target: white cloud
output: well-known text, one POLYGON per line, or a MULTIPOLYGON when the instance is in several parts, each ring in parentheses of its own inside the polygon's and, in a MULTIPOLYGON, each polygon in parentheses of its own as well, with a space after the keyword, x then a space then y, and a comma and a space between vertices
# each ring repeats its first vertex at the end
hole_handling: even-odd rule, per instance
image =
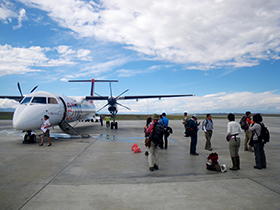
POLYGON ((14 100, 4 99, 0 99, 0 108, 15 108, 17 107, 19 103, 18 102, 14 100))
POLYGON ((54 49, 48 48, 42 48, 38 46, 34 46, 26 48, 13 47, 9 45, 0 45, 0 77, 5 75, 12 74, 24 74, 28 72, 38 72, 43 70, 37 68, 39 67, 51 67, 77 64, 80 61, 87 61, 92 59, 89 55, 90 51, 85 49, 81 49, 77 51, 72 49, 68 46, 59 46, 53 50, 54 49), (57 49, 58 54, 54 54, 59 58, 55 59, 49 59, 46 55, 47 52, 52 52, 57 49), (80 53, 85 52, 87 53, 80 53))
POLYGON ((68 75, 63 76, 67 79, 76 78, 87 77, 90 75, 95 75, 95 79, 96 78, 102 79, 100 77, 100 75, 103 79, 108 77, 109 76, 108 72, 112 71, 112 68, 119 66, 127 62, 127 59, 125 58, 117 58, 101 63, 91 63, 90 65, 83 68, 79 68, 79 70, 68 75), (102 74, 106 74, 105 76, 101 76, 102 74))
POLYGON ((0 20, 3 20, 5 24, 6 23, 11 22, 11 19, 9 18, 14 18, 18 15, 9 7, 12 7, 12 4, 8 2, 2 2, 0 5, 0 20))
POLYGON ((98 5, 93 2, 52 0, 48 1, 40 0, 26 0, 22 2, 48 12, 50 17, 63 27, 71 29, 82 37, 93 37, 103 40, 120 43, 128 48, 155 58, 180 63, 185 63, 198 65, 200 69, 205 70, 223 66, 238 67, 259 65, 260 60, 279 59, 280 47, 280 30, 279 23, 280 9, 279 2, 274 0, 247 0, 246 2, 239 0, 230 0, 226 1, 218 0, 204 0, 198 1, 186 0, 182 1, 162 0, 144 0, 132 3, 128 0, 104 0, 98 5))
POLYGON ((26 14, 26 10, 25 9, 21 9, 19 13, 18 20, 18 25, 13 27, 13 29, 18 29, 22 27, 22 22, 23 20, 27 20, 26 14))

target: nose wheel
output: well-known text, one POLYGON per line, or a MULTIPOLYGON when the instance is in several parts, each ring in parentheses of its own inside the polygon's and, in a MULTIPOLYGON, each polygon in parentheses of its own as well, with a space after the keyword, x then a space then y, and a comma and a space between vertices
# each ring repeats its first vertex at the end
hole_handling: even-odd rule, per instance
POLYGON ((31 131, 27 131, 24 137, 24 139, 22 143, 25 144, 36 143, 36 136, 34 133, 33 135, 31 131))

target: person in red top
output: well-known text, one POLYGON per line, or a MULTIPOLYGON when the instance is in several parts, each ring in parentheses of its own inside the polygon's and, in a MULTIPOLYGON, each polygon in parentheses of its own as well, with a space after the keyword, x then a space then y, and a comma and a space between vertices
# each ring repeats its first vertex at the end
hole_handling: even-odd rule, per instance
POLYGON ((158 148, 157 148, 159 141, 159 139, 155 139, 151 137, 153 130, 154 132, 155 127, 158 122, 159 116, 156 114, 154 114, 152 118, 152 122, 149 127, 146 128, 146 132, 149 133, 150 133, 151 143, 151 145, 148 152, 148 156, 149 170, 151 171, 158 170, 158 157, 157 152, 158 154, 158 148))
POLYGON ((249 128, 252 123, 251 118, 251 113, 252 112, 248 111, 246 113, 246 127, 247 125, 245 132, 244 148, 245 151, 255 152, 254 151, 252 148, 253 147, 249 145, 249 146, 248 148, 248 144, 252 136, 252 131, 249 131, 249 128))

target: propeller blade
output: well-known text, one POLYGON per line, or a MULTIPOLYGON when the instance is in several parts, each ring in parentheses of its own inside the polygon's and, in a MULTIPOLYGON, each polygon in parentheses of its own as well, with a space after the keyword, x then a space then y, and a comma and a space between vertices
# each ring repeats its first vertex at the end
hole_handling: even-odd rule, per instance
POLYGON ((104 108, 109 105, 108 102, 107 104, 103 106, 103 107, 96 111, 98 112, 104 108))
POLYGON ((116 103, 116 104, 125 108, 129 110, 132 110, 130 108, 119 103, 116 103))
POLYGON ((104 97, 99 94, 95 92, 94 93, 94 94, 100 97, 104 97))
POLYGON ((23 96, 21 89, 19 81, 17 84, 19 91, 21 95, 22 98, 23 96))
POLYGON ((122 95, 128 91, 130 90, 128 89, 126 90, 120 94, 118 94, 120 95, 115 98, 117 99, 122 95))
POLYGON ((34 87, 30 92, 31 94, 38 86, 38 85, 34 87))

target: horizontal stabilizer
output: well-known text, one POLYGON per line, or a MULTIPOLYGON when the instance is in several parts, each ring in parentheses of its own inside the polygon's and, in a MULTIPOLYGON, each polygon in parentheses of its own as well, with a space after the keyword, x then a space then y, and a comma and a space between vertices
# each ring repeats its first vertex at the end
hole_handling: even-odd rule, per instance
MULTIPOLYGON (((181 95, 149 95, 143 96, 145 95, 139 96, 122 96, 118 97, 118 100, 123 100, 142 99, 157 98, 161 99, 162 98, 177 97, 181 97, 196 96, 193 94, 183 94, 181 95)), ((109 96, 86 96, 86 100, 108 100, 109 96)))
POLYGON ((94 82, 92 81, 97 82, 118 82, 118 80, 68 80, 68 82, 94 82))

